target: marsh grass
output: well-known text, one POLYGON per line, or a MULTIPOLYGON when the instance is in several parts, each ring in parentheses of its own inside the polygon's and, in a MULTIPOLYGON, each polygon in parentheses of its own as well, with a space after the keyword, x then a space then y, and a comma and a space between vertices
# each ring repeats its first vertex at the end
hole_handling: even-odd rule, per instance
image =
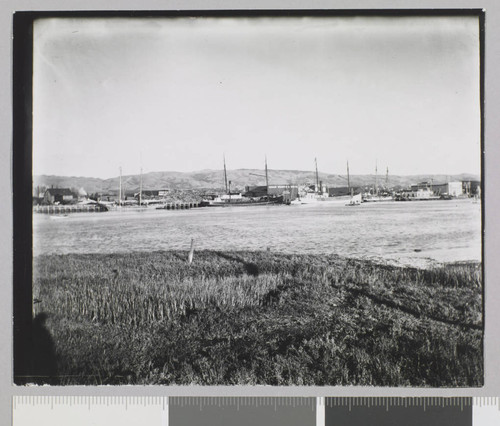
POLYGON ((415 386, 480 386, 483 382, 482 331, 482 280, 480 264, 471 263, 453 264, 426 270, 391 266, 333 256, 289 255, 266 252, 197 252, 193 264, 187 263, 187 252, 169 252, 40 256, 35 258, 34 297, 41 300, 35 309, 48 315, 47 327, 54 339, 57 358, 58 384, 204 384, 341 385, 415 386))

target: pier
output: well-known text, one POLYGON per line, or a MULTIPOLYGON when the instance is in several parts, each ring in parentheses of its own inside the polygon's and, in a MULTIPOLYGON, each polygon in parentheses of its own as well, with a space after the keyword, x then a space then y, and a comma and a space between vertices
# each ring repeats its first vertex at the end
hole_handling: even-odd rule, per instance
POLYGON ((189 203, 167 203, 161 206, 156 207, 156 209, 162 210, 169 210, 188 209, 201 207, 201 203, 197 202, 191 202, 189 203))
POLYGON ((90 204, 88 205, 38 205, 33 207, 33 212, 36 213, 54 215, 74 213, 94 213, 105 212, 109 210, 106 206, 99 204, 90 204))
MULTIPOLYGON (((33 212, 36 213, 54 215, 62 215, 72 213, 92 213, 105 212, 111 210, 115 210, 119 209, 119 206, 107 206, 100 204, 91 204, 87 205, 38 205, 33 207, 33 212)), ((190 202, 176 203, 172 202, 157 206, 156 210, 184 210, 201 207, 201 203, 197 202, 190 202)), ((130 210, 139 208, 143 208, 146 206, 140 206, 131 206, 121 207, 125 210, 130 210)))

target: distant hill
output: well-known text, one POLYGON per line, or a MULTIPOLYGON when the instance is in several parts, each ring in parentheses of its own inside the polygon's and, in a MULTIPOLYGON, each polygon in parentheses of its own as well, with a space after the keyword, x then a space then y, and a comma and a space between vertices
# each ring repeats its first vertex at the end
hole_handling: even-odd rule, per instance
MULTIPOLYGON (((143 189, 183 189, 214 190, 223 189, 223 170, 203 170, 194 172, 153 172, 142 174, 143 189)), ((88 193, 117 192, 119 187, 119 177, 104 179, 85 177, 72 177, 48 175, 33 176, 33 187, 46 187, 83 188, 88 193)), ((451 181, 470 180, 480 180, 479 176, 471 174, 460 174, 458 175, 389 175, 388 186, 393 187, 405 187, 418 182, 433 180, 435 184, 451 181)), ((269 184, 313 184, 315 180, 315 171, 283 170, 268 170, 269 184)), ((246 185, 265 185, 264 171, 260 169, 238 169, 227 171, 228 180, 231 181, 231 188, 243 190, 246 185)), ((319 172, 319 179, 329 187, 347 187, 347 179, 345 175, 331 174, 319 172)), ((122 177, 122 185, 125 191, 138 191, 140 184, 140 175, 127 175, 122 177)), ((351 186, 369 186, 375 184, 375 175, 350 175, 351 186)), ((385 184, 385 175, 379 175, 377 179, 380 186, 385 184)))

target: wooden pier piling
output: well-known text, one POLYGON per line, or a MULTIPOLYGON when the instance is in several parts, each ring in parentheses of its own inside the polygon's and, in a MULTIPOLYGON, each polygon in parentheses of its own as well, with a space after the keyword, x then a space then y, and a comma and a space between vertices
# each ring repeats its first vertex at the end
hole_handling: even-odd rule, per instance
POLYGON ((33 212, 36 213, 52 215, 63 215, 71 213, 89 213, 104 212, 108 210, 105 206, 97 204, 90 204, 88 205, 38 205, 33 207, 33 212))
POLYGON ((191 244, 190 251, 188 257, 188 263, 191 264, 193 260, 194 252, 194 239, 191 239, 191 244))

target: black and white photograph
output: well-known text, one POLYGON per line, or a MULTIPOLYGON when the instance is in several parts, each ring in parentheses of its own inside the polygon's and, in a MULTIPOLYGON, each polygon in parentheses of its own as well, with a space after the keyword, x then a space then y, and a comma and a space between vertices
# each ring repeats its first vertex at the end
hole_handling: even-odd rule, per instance
POLYGON ((40 16, 34 20, 32 30, 32 133, 31 235, 32 287, 32 360, 29 371, 15 377, 18 384, 59 385, 177 385, 355 386, 448 388, 483 386, 483 266, 482 17, 477 11, 458 13, 279 13, 261 12, 69 15, 40 16))

